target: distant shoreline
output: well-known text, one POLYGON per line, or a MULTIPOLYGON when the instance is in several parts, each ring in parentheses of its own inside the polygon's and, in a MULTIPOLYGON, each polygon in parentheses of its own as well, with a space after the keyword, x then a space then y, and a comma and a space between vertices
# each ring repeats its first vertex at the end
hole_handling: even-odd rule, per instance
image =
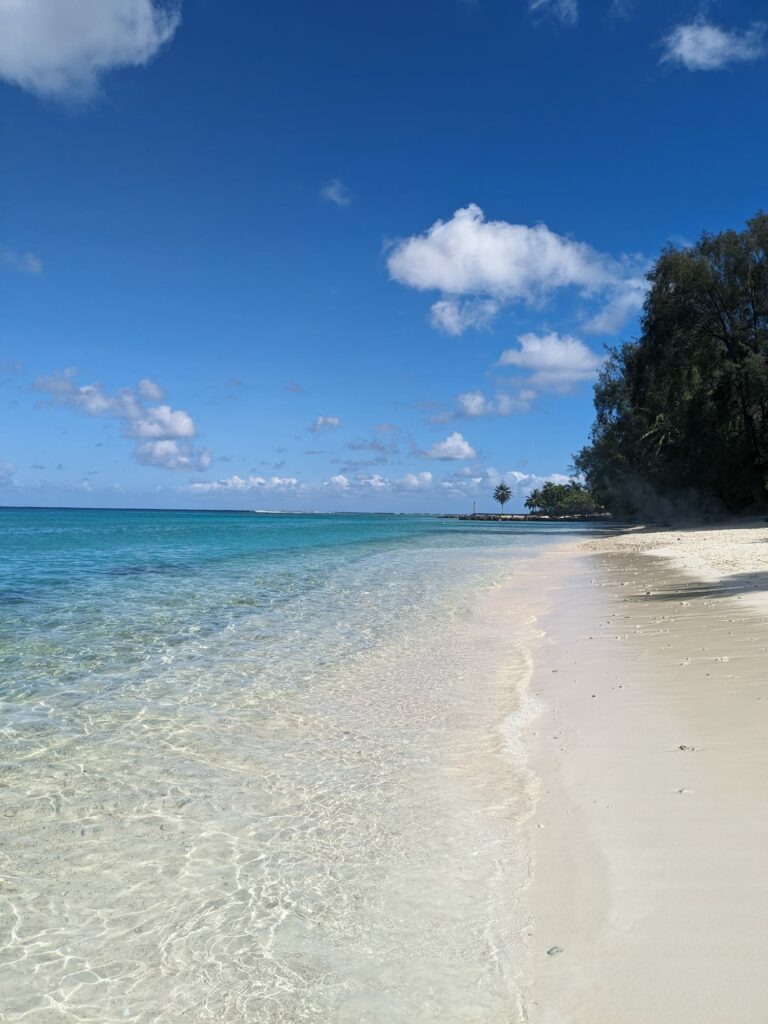
POLYGON ((542 513, 474 513, 470 514, 442 514, 438 518, 451 519, 457 519, 465 521, 522 522, 534 521, 581 522, 614 522, 613 516, 609 513, 551 515, 542 513))
POLYGON ((0 505, 0 511, 83 512, 121 512, 207 514, 254 516, 264 515, 275 516, 335 516, 358 517, 374 516, 452 519, 483 521, 559 521, 598 522, 615 521, 609 513, 589 515, 565 515, 557 516, 540 513, 510 513, 506 514, 488 513, 462 514, 458 513, 385 511, 319 510, 262 509, 202 508, 171 508, 151 506, 96 506, 0 505))

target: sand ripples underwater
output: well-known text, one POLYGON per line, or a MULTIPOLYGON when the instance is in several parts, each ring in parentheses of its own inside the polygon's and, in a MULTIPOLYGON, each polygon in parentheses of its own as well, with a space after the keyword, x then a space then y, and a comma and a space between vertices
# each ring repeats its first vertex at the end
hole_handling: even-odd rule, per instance
POLYGON ((482 610, 483 594, 509 576, 533 542, 510 535, 458 532, 437 521, 295 521, 282 526, 278 517, 196 516, 168 513, 95 513, 86 530, 77 513, 50 513, 43 526, 19 511, 15 548, 1 559, 4 591, 21 597, 5 604, 2 616, 2 806, 4 839, 0 862, 0 1006, 7 1021, 266 1022, 489 1022, 518 1020, 520 919, 513 899, 528 870, 516 827, 529 805, 525 770, 504 740, 503 720, 516 711, 527 668, 522 634, 482 610))

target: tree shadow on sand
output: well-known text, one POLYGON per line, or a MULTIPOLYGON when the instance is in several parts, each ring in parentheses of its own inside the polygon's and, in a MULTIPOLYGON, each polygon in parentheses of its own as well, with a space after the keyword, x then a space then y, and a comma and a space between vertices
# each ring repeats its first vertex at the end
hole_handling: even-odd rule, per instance
POLYGON ((693 580, 688 584, 677 581, 676 586, 669 588, 662 587, 643 594, 629 595, 626 600, 640 603, 655 601, 677 601, 715 599, 730 597, 737 597, 747 594, 753 595, 768 592, 768 572, 750 572, 731 575, 721 580, 708 582, 693 580))

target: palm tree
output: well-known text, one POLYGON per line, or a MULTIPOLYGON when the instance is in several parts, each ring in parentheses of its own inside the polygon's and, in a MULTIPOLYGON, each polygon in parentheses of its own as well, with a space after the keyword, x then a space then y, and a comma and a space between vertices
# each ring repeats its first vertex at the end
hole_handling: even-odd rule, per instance
POLYGON ((501 505, 501 512, 503 515, 504 506, 510 499, 512 495, 509 486, 503 481, 496 486, 493 494, 494 500, 501 505))
POLYGON ((533 513, 541 510, 544 500, 541 489, 535 489, 531 491, 524 504, 527 509, 533 513))

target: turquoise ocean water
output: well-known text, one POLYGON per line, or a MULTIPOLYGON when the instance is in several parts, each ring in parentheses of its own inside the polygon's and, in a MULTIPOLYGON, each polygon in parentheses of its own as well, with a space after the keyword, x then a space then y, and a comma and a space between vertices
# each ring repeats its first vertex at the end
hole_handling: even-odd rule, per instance
POLYGON ((522 694, 528 665, 522 612, 503 614, 491 600, 505 582, 523 593, 534 552, 587 529, 579 526, 471 524, 425 517, 0 509, 0 732, 2 843, 0 854, 0 1018, 38 1024, 80 1021, 372 1024, 490 1024, 524 1020, 524 920, 517 897, 528 869, 518 827, 531 803, 530 783, 512 733, 528 714, 522 694))

